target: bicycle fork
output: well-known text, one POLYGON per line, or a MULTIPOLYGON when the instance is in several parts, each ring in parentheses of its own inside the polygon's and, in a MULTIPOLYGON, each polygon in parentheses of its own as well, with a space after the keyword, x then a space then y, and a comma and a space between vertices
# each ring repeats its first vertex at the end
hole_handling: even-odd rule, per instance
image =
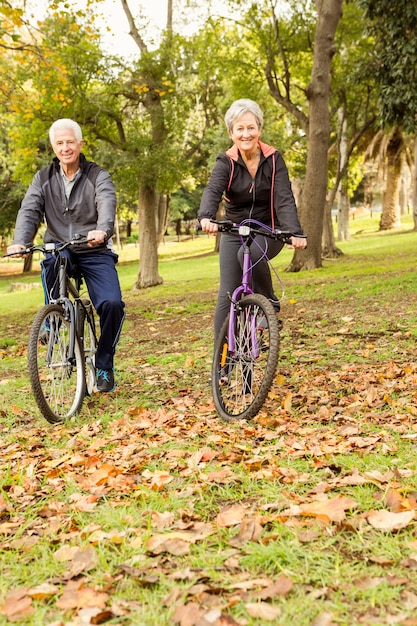
MULTIPOLYGON (((74 308, 70 302, 65 298, 63 302, 59 302, 63 308, 64 319, 69 322, 69 343, 67 348, 59 344, 59 348, 62 358, 63 364, 68 365, 72 365, 75 361, 75 315, 74 308)), ((49 321, 50 327, 49 333, 48 348, 46 357, 46 361, 49 363, 54 363, 54 347, 57 341, 59 341, 59 327, 62 322, 58 317, 52 316, 49 321)))
MULTIPOLYGON (((246 241, 244 245, 243 260, 242 281, 241 285, 236 288, 231 296, 229 296, 231 302, 228 329, 228 340, 224 347, 221 362, 221 366, 225 365, 227 353, 236 356, 236 350, 235 332, 236 324, 236 316, 239 312, 239 302, 244 296, 254 294, 250 286, 252 279, 252 274, 250 252, 249 244, 246 241)), ((246 345, 239 347, 244 349, 246 356, 255 359, 259 357, 259 349, 256 335, 257 331, 256 322, 256 316, 249 312, 244 321, 244 326, 249 325, 250 337, 250 346, 246 345)), ((242 333, 242 327, 240 333, 247 336, 246 332, 242 333)))

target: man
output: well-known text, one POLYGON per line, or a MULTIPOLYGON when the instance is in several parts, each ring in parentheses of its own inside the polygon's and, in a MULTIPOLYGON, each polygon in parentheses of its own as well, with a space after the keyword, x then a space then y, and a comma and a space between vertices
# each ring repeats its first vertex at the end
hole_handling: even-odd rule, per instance
MULTIPOLYGON (((115 389, 113 362, 116 345, 119 338, 124 317, 124 304, 115 265, 118 259, 112 248, 111 237, 113 233, 116 208, 116 197, 114 187, 108 172, 96 164, 87 160, 81 151, 83 144, 81 127, 72 119, 59 119, 50 127, 49 136, 55 156, 53 162, 36 173, 26 193, 17 216, 13 243, 6 252, 20 256, 27 243, 31 243, 42 220, 47 224, 43 241, 57 243, 71 240, 75 234, 86 236, 90 243, 64 252, 68 259, 69 268, 76 263, 85 280, 90 297, 99 316, 101 332, 96 356, 97 390, 101 392, 109 392, 115 389)), ((42 277, 47 299, 56 295, 54 291, 55 276, 54 269, 54 255, 48 253, 42 263, 42 277)))

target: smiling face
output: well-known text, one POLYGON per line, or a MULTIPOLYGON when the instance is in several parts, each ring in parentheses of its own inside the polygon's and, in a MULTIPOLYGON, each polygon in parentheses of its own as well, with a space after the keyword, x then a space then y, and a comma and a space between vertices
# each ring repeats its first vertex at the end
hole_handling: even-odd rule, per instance
POLYGON ((52 146, 55 154, 61 163, 65 171, 73 171, 78 170, 80 153, 82 148, 83 141, 78 141, 73 130, 68 128, 59 128, 55 130, 52 146))
POLYGON ((230 134, 231 138, 240 151, 248 155, 256 152, 257 150, 258 142, 261 134, 261 130, 254 115, 250 112, 246 112, 241 115, 233 124, 230 134))

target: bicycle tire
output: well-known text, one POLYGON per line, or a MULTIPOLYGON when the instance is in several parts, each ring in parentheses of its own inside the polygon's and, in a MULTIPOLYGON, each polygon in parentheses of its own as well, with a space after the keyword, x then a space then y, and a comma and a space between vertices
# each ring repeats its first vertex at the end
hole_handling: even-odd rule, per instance
POLYGON ((85 299, 79 305, 79 334, 83 347, 85 363, 85 377, 86 383, 85 390, 85 394, 91 396, 96 388, 96 378, 95 357, 97 349, 97 338, 93 306, 89 300, 85 299))
POLYGON ((274 308, 267 298, 259 294, 244 296, 235 306, 234 340, 236 349, 233 354, 229 349, 228 340, 229 313, 215 342, 212 372, 212 390, 215 407, 220 417, 226 421, 241 419, 251 419, 259 412, 268 394, 275 376, 279 352, 279 327, 274 308))
POLYGON ((68 356, 70 337, 70 321, 65 318, 63 306, 54 304, 49 304, 40 309, 33 320, 30 332, 28 348, 28 368, 33 394, 38 408, 47 421, 53 424, 62 422, 80 411, 85 393, 85 366, 83 350, 77 333, 75 333, 74 358, 70 363, 68 356), (45 336, 45 327, 49 328, 45 336))

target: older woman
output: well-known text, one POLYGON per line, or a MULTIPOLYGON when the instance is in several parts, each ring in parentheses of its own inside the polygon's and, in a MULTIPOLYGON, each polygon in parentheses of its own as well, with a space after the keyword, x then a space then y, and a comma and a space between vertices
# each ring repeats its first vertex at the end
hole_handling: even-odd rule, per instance
MULTIPOLYGON (((287 169, 281 154, 275 148, 260 141, 263 122, 263 114, 257 103, 249 99, 241 99, 232 103, 225 116, 226 128, 233 142, 232 147, 218 156, 206 188, 203 193, 198 216, 203 231, 216 234, 218 226, 209 220, 215 218, 221 199, 225 200, 226 218, 236 223, 249 218, 257 220, 271 227, 289 231, 295 234, 291 239, 291 248, 305 248, 307 244, 298 219, 296 206, 287 169)), ((222 233, 220 244, 220 284, 215 315, 215 337, 217 337, 228 311, 230 302, 228 296, 240 284, 241 278, 242 249, 239 236, 229 233, 222 233)), ((264 295, 272 302, 278 313, 280 309, 280 302, 274 292, 268 262, 264 259, 254 265, 253 272, 253 280, 255 291, 264 295)), ((263 236, 255 237, 257 245, 251 247, 252 260, 256 262, 262 255, 260 248, 264 249, 265 244, 263 236)), ((274 258, 281 250, 284 243, 268 241, 268 259, 274 258)))

